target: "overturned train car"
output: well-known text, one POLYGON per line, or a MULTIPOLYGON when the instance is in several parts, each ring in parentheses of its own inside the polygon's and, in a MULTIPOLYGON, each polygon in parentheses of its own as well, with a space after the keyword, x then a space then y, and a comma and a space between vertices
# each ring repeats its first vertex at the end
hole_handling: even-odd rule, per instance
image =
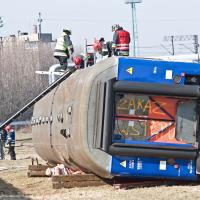
POLYGON ((50 163, 64 163, 73 168, 78 168, 84 171, 94 173, 103 178, 111 178, 115 176, 128 177, 143 177, 167 178, 187 180, 198 180, 198 176, 200 172, 199 151, 200 135, 199 123, 200 101, 200 92, 199 88, 200 80, 200 65, 193 63, 173 62, 143 59, 127 58, 120 58, 112 57, 83 70, 78 70, 35 104, 32 122, 32 126, 33 140, 36 152, 45 160, 50 163))

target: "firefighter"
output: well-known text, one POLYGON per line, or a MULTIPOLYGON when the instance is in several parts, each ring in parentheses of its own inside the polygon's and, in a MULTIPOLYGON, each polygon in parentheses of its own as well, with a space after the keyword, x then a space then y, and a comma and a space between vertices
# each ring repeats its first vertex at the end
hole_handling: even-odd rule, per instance
POLYGON ((106 46, 108 50, 108 57, 111 57, 112 55, 112 43, 113 42, 109 41, 107 43, 106 41, 106 46))
POLYGON ((5 131, 7 132, 7 135, 5 144, 7 145, 9 150, 8 149, 8 154, 10 154, 11 161, 12 160, 16 160, 15 145, 15 132, 10 125, 9 125, 5 127, 5 131))
POLYGON ((101 47, 101 54, 102 56, 106 56, 107 55, 109 57, 111 57, 112 53, 111 45, 111 41, 110 43, 109 41, 105 43, 105 42, 104 38, 100 38, 99 43, 100 41, 101 47))
POLYGON ((100 41, 98 40, 97 39, 93 45, 94 51, 97 52, 101 52, 101 47, 102 49, 100 41))
POLYGON ((84 63, 85 59, 83 55, 80 55, 73 57, 72 60, 75 64, 75 67, 78 69, 84 69, 84 63))
POLYGON ((86 61, 86 67, 88 67, 94 65, 95 62, 93 61, 95 61, 94 56, 94 54, 92 53, 88 53, 85 55, 86 61))
POLYGON ((71 32, 71 30, 67 29, 63 29, 63 31, 61 35, 57 38, 56 46, 54 52, 54 57, 59 60, 60 64, 62 70, 66 70, 68 66, 68 60, 71 56, 72 57, 74 51, 72 42, 70 38, 71 32))
POLYGON ((99 53, 102 57, 106 56, 111 57, 112 53, 111 44, 110 42, 106 42, 105 44, 105 40, 103 37, 101 38, 95 42, 93 46, 95 51, 99 53))
POLYGON ((113 39, 112 47, 113 51, 113 54, 117 56, 129 56, 129 48, 130 38, 130 34, 129 32, 125 30, 117 24, 116 24, 112 26, 112 32, 114 32, 113 39))
POLYGON ((105 40, 104 38, 100 38, 99 41, 100 45, 101 49, 100 47, 100 52, 99 53, 103 56, 109 55, 108 54, 108 50, 106 45, 105 40))

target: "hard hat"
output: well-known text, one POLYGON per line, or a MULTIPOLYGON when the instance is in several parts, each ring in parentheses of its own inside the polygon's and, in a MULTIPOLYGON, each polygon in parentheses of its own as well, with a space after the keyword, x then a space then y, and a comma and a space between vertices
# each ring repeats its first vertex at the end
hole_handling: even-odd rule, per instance
POLYGON ((7 125, 5 128, 6 131, 8 132, 13 128, 9 125, 7 125))
POLYGON ((103 37, 99 39, 99 42, 105 42, 105 39, 103 37))
POLYGON ((81 63, 81 57, 79 56, 75 56, 77 57, 73 57, 73 61, 76 65, 80 65, 81 63))
POLYGON ((101 49, 101 45, 99 41, 96 41, 93 46, 93 47, 95 51, 99 51, 101 49))
POLYGON ((114 24, 112 27, 112 32, 118 30, 120 28, 119 24, 114 24))
POLYGON ((63 32, 68 33, 66 34, 71 35, 72 33, 73 32, 69 29, 63 29, 63 32))

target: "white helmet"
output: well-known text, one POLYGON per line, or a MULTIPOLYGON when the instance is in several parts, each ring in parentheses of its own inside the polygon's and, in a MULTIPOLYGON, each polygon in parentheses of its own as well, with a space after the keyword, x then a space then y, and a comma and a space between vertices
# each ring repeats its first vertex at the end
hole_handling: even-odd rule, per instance
POLYGON ((114 24, 112 27, 112 32, 118 30, 120 28, 119 24, 114 24))

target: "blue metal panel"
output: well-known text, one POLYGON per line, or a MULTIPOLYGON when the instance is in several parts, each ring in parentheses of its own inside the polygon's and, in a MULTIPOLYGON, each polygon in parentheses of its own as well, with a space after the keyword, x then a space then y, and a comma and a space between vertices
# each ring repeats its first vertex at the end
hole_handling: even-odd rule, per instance
POLYGON ((112 163, 111 174, 115 176, 127 177, 144 178, 166 178, 180 180, 190 180, 195 181, 198 177, 195 172, 196 172, 195 162, 192 160, 176 160, 176 163, 172 165, 168 163, 167 159, 155 158, 133 157, 127 157, 113 156, 112 159, 112 163))
POLYGON ((134 141, 136 140, 125 140, 127 139, 123 140, 122 139, 118 140, 112 140, 113 143, 118 143, 138 145, 150 145, 154 146, 153 145, 157 147, 172 147, 177 148, 175 147, 179 148, 180 147, 186 149, 186 150, 189 149, 193 148, 193 149, 196 147, 193 147, 193 144, 180 144, 174 143, 158 142, 144 141, 140 140, 134 141))
POLYGON ((200 64, 196 63, 192 63, 176 62, 171 61, 149 60, 145 59, 127 58, 119 58, 118 71, 118 80, 131 81, 138 82, 142 82, 170 84, 174 84, 173 79, 172 79, 175 75, 182 76, 180 84, 184 84, 184 75, 187 74, 200 75, 200 64))

